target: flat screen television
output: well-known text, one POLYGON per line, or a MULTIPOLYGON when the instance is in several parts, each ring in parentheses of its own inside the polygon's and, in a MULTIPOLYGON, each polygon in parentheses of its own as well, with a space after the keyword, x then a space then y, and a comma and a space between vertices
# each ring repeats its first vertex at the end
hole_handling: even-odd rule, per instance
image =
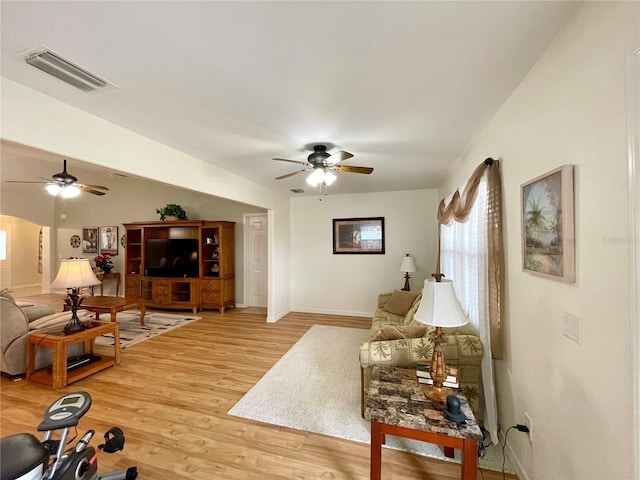
POLYGON ((145 276, 170 277, 199 277, 198 260, 198 240, 189 238, 187 239, 147 239, 146 244, 146 257, 145 276))

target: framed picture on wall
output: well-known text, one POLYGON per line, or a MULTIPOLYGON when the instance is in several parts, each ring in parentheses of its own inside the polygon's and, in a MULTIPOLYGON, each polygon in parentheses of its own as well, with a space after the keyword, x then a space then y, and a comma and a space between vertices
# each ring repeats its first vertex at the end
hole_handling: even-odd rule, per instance
POLYGON ((99 229, 99 233, 100 253, 108 253, 114 255, 118 254, 118 226, 100 226, 99 229))
POLYGON ((98 254, 98 227, 83 227, 82 232, 82 254, 98 254))
POLYGON ((564 165, 521 185, 522 256, 524 272, 568 283, 575 282, 574 192, 572 165, 564 165))
POLYGON ((384 217, 369 217, 367 218, 357 218, 333 219, 333 254, 385 254, 384 225, 384 217))

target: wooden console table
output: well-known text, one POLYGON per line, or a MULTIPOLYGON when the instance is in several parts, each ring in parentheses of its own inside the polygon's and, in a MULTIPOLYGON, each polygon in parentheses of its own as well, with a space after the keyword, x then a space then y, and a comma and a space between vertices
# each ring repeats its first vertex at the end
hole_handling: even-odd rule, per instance
POLYGON ((461 398, 463 411, 469 423, 458 424, 445 419, 443 413, 444 406, 433 404, 424 395, 423 386, 417 383, 415 370, 404 370, 388 366, 373 366, 371 374, 371 382, 365 412, 365 418, 371 421, 371 441, 370 480, 381 480, 381 448, 385 441, 385 435, 399 436, 462 450, 462 463, 461 480, 477 480, 477 442, 482 441, 483 437, 468 403, 459 391, 454 390, 450 392, 461 398))
POLYGON ((28 339, 26 379, 30 381, 56 388, 62 388, 71 383, 86 377, 92 374, 120 363, 120 344, 119 327, 117 323, 92 321, 84 323, 89 327, 79 332, 65 335, 61 326, 47 330, 34 332, 29 335, 28 339), (70 344, 84 343, 84 354, 93 354, 95 339, 103 334, 114 334, 113 356, 101 355, 100 359, 73 370, 67 371, 67 351, 70 344), (42 347, 53 349, 52 366, 34 371, 36 351, 42 347))
POLYGON ((95 276, 101 281, 100 286, 100 295, 103 296, 104 284, 104 280, 116 280, 116 297, 118 297, 120 288, 121 277, 119 272, 114 272, 112 273, 100 273, 95 276))

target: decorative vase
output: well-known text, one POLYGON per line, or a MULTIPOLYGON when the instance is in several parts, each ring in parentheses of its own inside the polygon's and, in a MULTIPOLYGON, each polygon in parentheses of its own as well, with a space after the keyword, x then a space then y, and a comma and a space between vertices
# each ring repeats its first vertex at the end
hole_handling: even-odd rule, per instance
POLYGON ((164 221, 177 221, 179 217, 175 216, 168 215, 167 217, 166 215, 164 221))
POLYGON ((102 273, 108 274, 112 272, 110 271, 114 268, 112 267, 103 266, 101 269, 104 272, 102 273))

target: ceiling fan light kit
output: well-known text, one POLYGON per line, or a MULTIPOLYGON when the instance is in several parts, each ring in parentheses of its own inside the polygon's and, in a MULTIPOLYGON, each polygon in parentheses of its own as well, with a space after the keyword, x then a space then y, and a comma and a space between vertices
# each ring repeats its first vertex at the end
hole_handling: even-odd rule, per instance
POLYGON ((57 196, 62 190, 62 188, 59 184, 55 183, 47 183, 45 187, 45 189, 49 194, 53 196, 57 196))
POLYGON ((68 185, 63 187, 59 195, 63 198, 74 198, 80 195, 80 189, 74 185, 68 185))
POLYGON ((306 181, 310 186, 315 187, 321 185, 330 186, 338 177, 329 170, 321 168, 316 168, 306 179, 306 181))
POLYGON ((337 178, 335 171, 365 174, 369 174, 373 172, 373 167, 362 167, 338 165, 338 163, 353 157, 353 154, 343 151, 339 151, 333 154, 328 154, 326 145, 321 144, 313 146, 313 151, 307 158, 307 162, 278 158, 273 158, 273 160, 299 164, 307 167, 306 169, 286 174, 275 179, 282 179, 311 171, 312 173, 306 178, 306 182, 310 185, 314 187, 320 186, 321 189, 331 185, 337 178))
POLYGON ((55 196, 59 195, 63 198, 73 198, 77 197, 80 193, 80 189, 74 185, 61 185, 57 183, 49 183, 45 187, 45 189, 50 195, 55 196))

